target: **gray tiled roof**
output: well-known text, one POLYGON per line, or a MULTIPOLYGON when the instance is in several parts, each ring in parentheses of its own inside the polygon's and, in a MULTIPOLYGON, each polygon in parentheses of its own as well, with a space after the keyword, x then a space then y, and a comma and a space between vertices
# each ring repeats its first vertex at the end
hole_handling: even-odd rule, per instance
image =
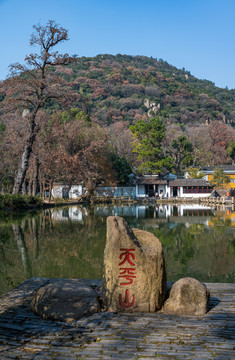
POLYGON ((176 180, 169 181, 169 186, 200 186, 205 187, 210 186, 210 182, 203 179, 174 179, 176 180))
POLYGON ((202 171, 213 171, 217 168, 221 169, 225 171, 235 171, 235 165, 229 164, 231 165, 222 165, 212 166, 204 167, 203 166, 202 171))
POLYGON ((138 178, 136 182, 138 183, 136 184, 143 185, 165 185, 167 184, 167 180, 153 176, 154 177, 148 176, 150 177, 144 177, 138 178))

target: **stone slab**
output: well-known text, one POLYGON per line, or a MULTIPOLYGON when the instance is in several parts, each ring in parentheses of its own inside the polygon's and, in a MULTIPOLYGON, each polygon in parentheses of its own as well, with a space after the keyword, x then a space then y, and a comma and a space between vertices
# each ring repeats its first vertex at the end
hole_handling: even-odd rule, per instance
POLYGON ((100 359, 104 360, 121 359, 129 360, 134 359, 163 359, 167 358, 182 359, 233 359, 235 346, 235 284, 206 284, 211 293, 210 311, 204 316, 189 316, 167 315, 162 312, 152 313, 110 313, 102 312, 76 321, 70 324, 49 320, 45 320, 33 314, 29 309, 29 305, 35 290, 45 283, 54 279, 38 279, 32 278, 7 294, 0 298, 0 360, 13 359, 50 359, 54 358, 59 359, 100 359), (5 326, 9 322, 9 327, 5 326))

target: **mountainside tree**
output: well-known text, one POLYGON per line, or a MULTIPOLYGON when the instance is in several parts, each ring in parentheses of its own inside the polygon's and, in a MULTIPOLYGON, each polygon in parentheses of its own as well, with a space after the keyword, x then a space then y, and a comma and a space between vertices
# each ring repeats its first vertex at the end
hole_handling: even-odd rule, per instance
POLYGON ((187 126, 187 133, 189 141, 192 143, 193 147, 193 155, 192 153, 193 161, 193 167, 198 167, 205 166, 212 163, 211 143, 210 138, 208 132, 208 126, 204 124, 199 125, 191 127, 187 126))
POLYGON ((37 116, 40 109, 43 109, 50 100, 58 101, 62 99, 62 94, 59 89, 63 80, 50 71, 54 67, 60 65, 66 65, 74 61, 74 57, 71 57, 66 54, 61 54, 53 50, 55 46, 63 42, 68 40, 68 31, 55 23, 51 19, 46 26, 36 25, 33 26, 34 30, 30 40, 30 46, 39 46, 39 52, 26 56, 24 65, 17 63, 10 66, 11 76, 4 83, 4 99, 1 104, 2 112, 12 111, 16 108, 24 110, 24 114, 27 118, 28 124, 28 133, 25 141, 24 150, 18 168, 13 189, 14 194, 21 192, 29 164, 30 157, 37 134, 41 126, 37 120, 37 116))
POLYGON ((84 195, 88 200, 93 193, 96 186, 103 183, 114 185, 115 181, 113 174, 112 164, 110 158, 111 154, 109 142, 107 140, 106 130, 95 124, 90 123, 87 119, 86 115, 76 109, 71 109, 70 111, 58 112, 53 115, 50 123, 46 124, 40 137, 42 144, 40 151, 41 173, 46 183, 52 188, 54 182, 61 182, 69 187, 74 184, 83 184, 87 191, 84 195))
POLYGON ((224 169, 216 168, 213 173, 213 175, 211 181, 210 180, 211 185, 214 185, 219 188, 224 187, 230 182, 230 177, 222 170, 224 169))
POLYGON ((204 175, 202 171, 199 170, 199 169, 192 166, 187 169, 188 174, 188 178, 193 179, 198 179, 203 178, 204 175))
POLYGON ((172 157, 173 158, 174 168, 178 177, 181 175, 182 171, 182 165, 183 161, 190 157, 192 155, 193 149, 192 143, 187 139, 185 135, 180 135, 177 139, 173 139, 171 145, 169 152, 169 153, 172 157))
POLYGON ((235 141, 231 141, 228 147, 227 148, 227 152, 231 159, 232 159, 232 163, 234 164, 235 158, 235 141))
POLYGON ((110 158, 112 165, 113 170, 115 171, 119 186, 120 185, 124 185, 128 183, 129 179, 129 175, 131 174, 132 170, 125 156, 119 156, 114 153, 112 154, 111 154, 110 158))
POLYGON ((133 153, 133 148, 131 143, 132 139, 132 134, 129 128, 129 124, 126 122, 118 122, 108 127, 109 128, 109 132, 108 136, 109 136, 116 155, 119 157, 125 157, 130 164, 131 165, 133 165, 136 160, 136 154, 133 153))
POLYGON ((209 137, 211 141, 210 149, 212 154, 212 165, 215 166, 215 164, 222 164, 224 163, 227 156, 227 152, 226 150, 228 146, 233 139, 233 135, 234 136, 232 132, 226 125, 221 123, 217 121, 213 121, 208 127, 208 131, 209 137))
POLYGON ((136 124, 130 126, 130 129, 133 134, 134 139, 133 146, 133 151, 137 153, 141 164, 138 169, 142 172, 147 173, 160 173, 164 167, 170 169, 172 166, 172 162, 171 158, 164 155, 161 145, 164 138, 166 134, 166 130, 165 126, 161 120, 157 118, 152 118, 147 122, 143 120, 138 120, 136 124))

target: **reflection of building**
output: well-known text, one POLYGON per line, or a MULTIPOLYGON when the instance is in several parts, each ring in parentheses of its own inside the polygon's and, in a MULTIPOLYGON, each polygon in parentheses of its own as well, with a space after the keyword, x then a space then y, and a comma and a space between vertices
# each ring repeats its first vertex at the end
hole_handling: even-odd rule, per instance
POLYGON ((176 217, 183 216, 208 216, 213 214, 213 210, 211 207, 195 204, 183 204, 176 206, 174 206, 170 204, 166 205, 161 205, 157 207, 156 207, 159 217, 163 217, 163 216, 167 217, 178 216, 176 217))
POLYGON ((224 217, 226 221, 228 218, 231 222, 231 226, 234 227, 235 227, 235 212, 230 210, 227 210, 227 211, 224 217))
POLYGON ((100 216, 112 216, 133 217, 137 219, 152 219, 156 221, 164 220, 165 221, 170 220, 176 222, 185 222, 184 217, 190 217, 195 219, 186 220, 193 223, 206 223, 209 218, 214 215, 214 211, 211 207, 195 204, 184 204, 177 206, 170 204, 166 204, 162 205, 154 206, 143 205, 121 206, 96 206, 94 209, 94 214, 100 216))
POLYGON ((178 206, 178 215, 181 216, 208 216, 213 214, 213 211, 211 207, 207 206, 200 205, 196 204, 186 204, 178 206))
POLYGON ((132 205, 134 206, 96 206, 94 209, 94 214, 100 216, 114 216, 129 217, 133 217, 137 218, 142 217, 144 218, 146 215, 145 211, 148 206, 138 206, 132 205))
POLYGON ((87 213, 86 209, 81 209, 80 207, 74 206, 69 206, 69 207, 58 209, 55 208, 51 210, 51 218, 55 221, 66 221, 70 220, 71 221, 75 221, 82 222, 83 220, 84 214, 86 217, 87 213))
POLYGON ((230 227, 233 228, 235 227, 235 212, 230 210, 228 207, 226 210, 221 213, 220 211, 217 211, 215 218, 211 219, 209 223, 209 226, 212 227, 217 226, 221 224, 221 218, 223 222, 227 221, 230 222, 230 227))

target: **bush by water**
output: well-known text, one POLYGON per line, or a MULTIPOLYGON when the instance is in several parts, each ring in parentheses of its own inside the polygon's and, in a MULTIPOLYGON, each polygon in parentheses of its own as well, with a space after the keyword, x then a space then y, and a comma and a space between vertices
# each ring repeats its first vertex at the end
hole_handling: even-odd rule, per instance
POLYGON ((26 209, 31 207, 36 206, 42 205, 43 202, 42 199, 37 196, 23 195, 15 194, 17 195, 11 194, 0 194, 0 210, 10 209, 11 210, 26 209))

